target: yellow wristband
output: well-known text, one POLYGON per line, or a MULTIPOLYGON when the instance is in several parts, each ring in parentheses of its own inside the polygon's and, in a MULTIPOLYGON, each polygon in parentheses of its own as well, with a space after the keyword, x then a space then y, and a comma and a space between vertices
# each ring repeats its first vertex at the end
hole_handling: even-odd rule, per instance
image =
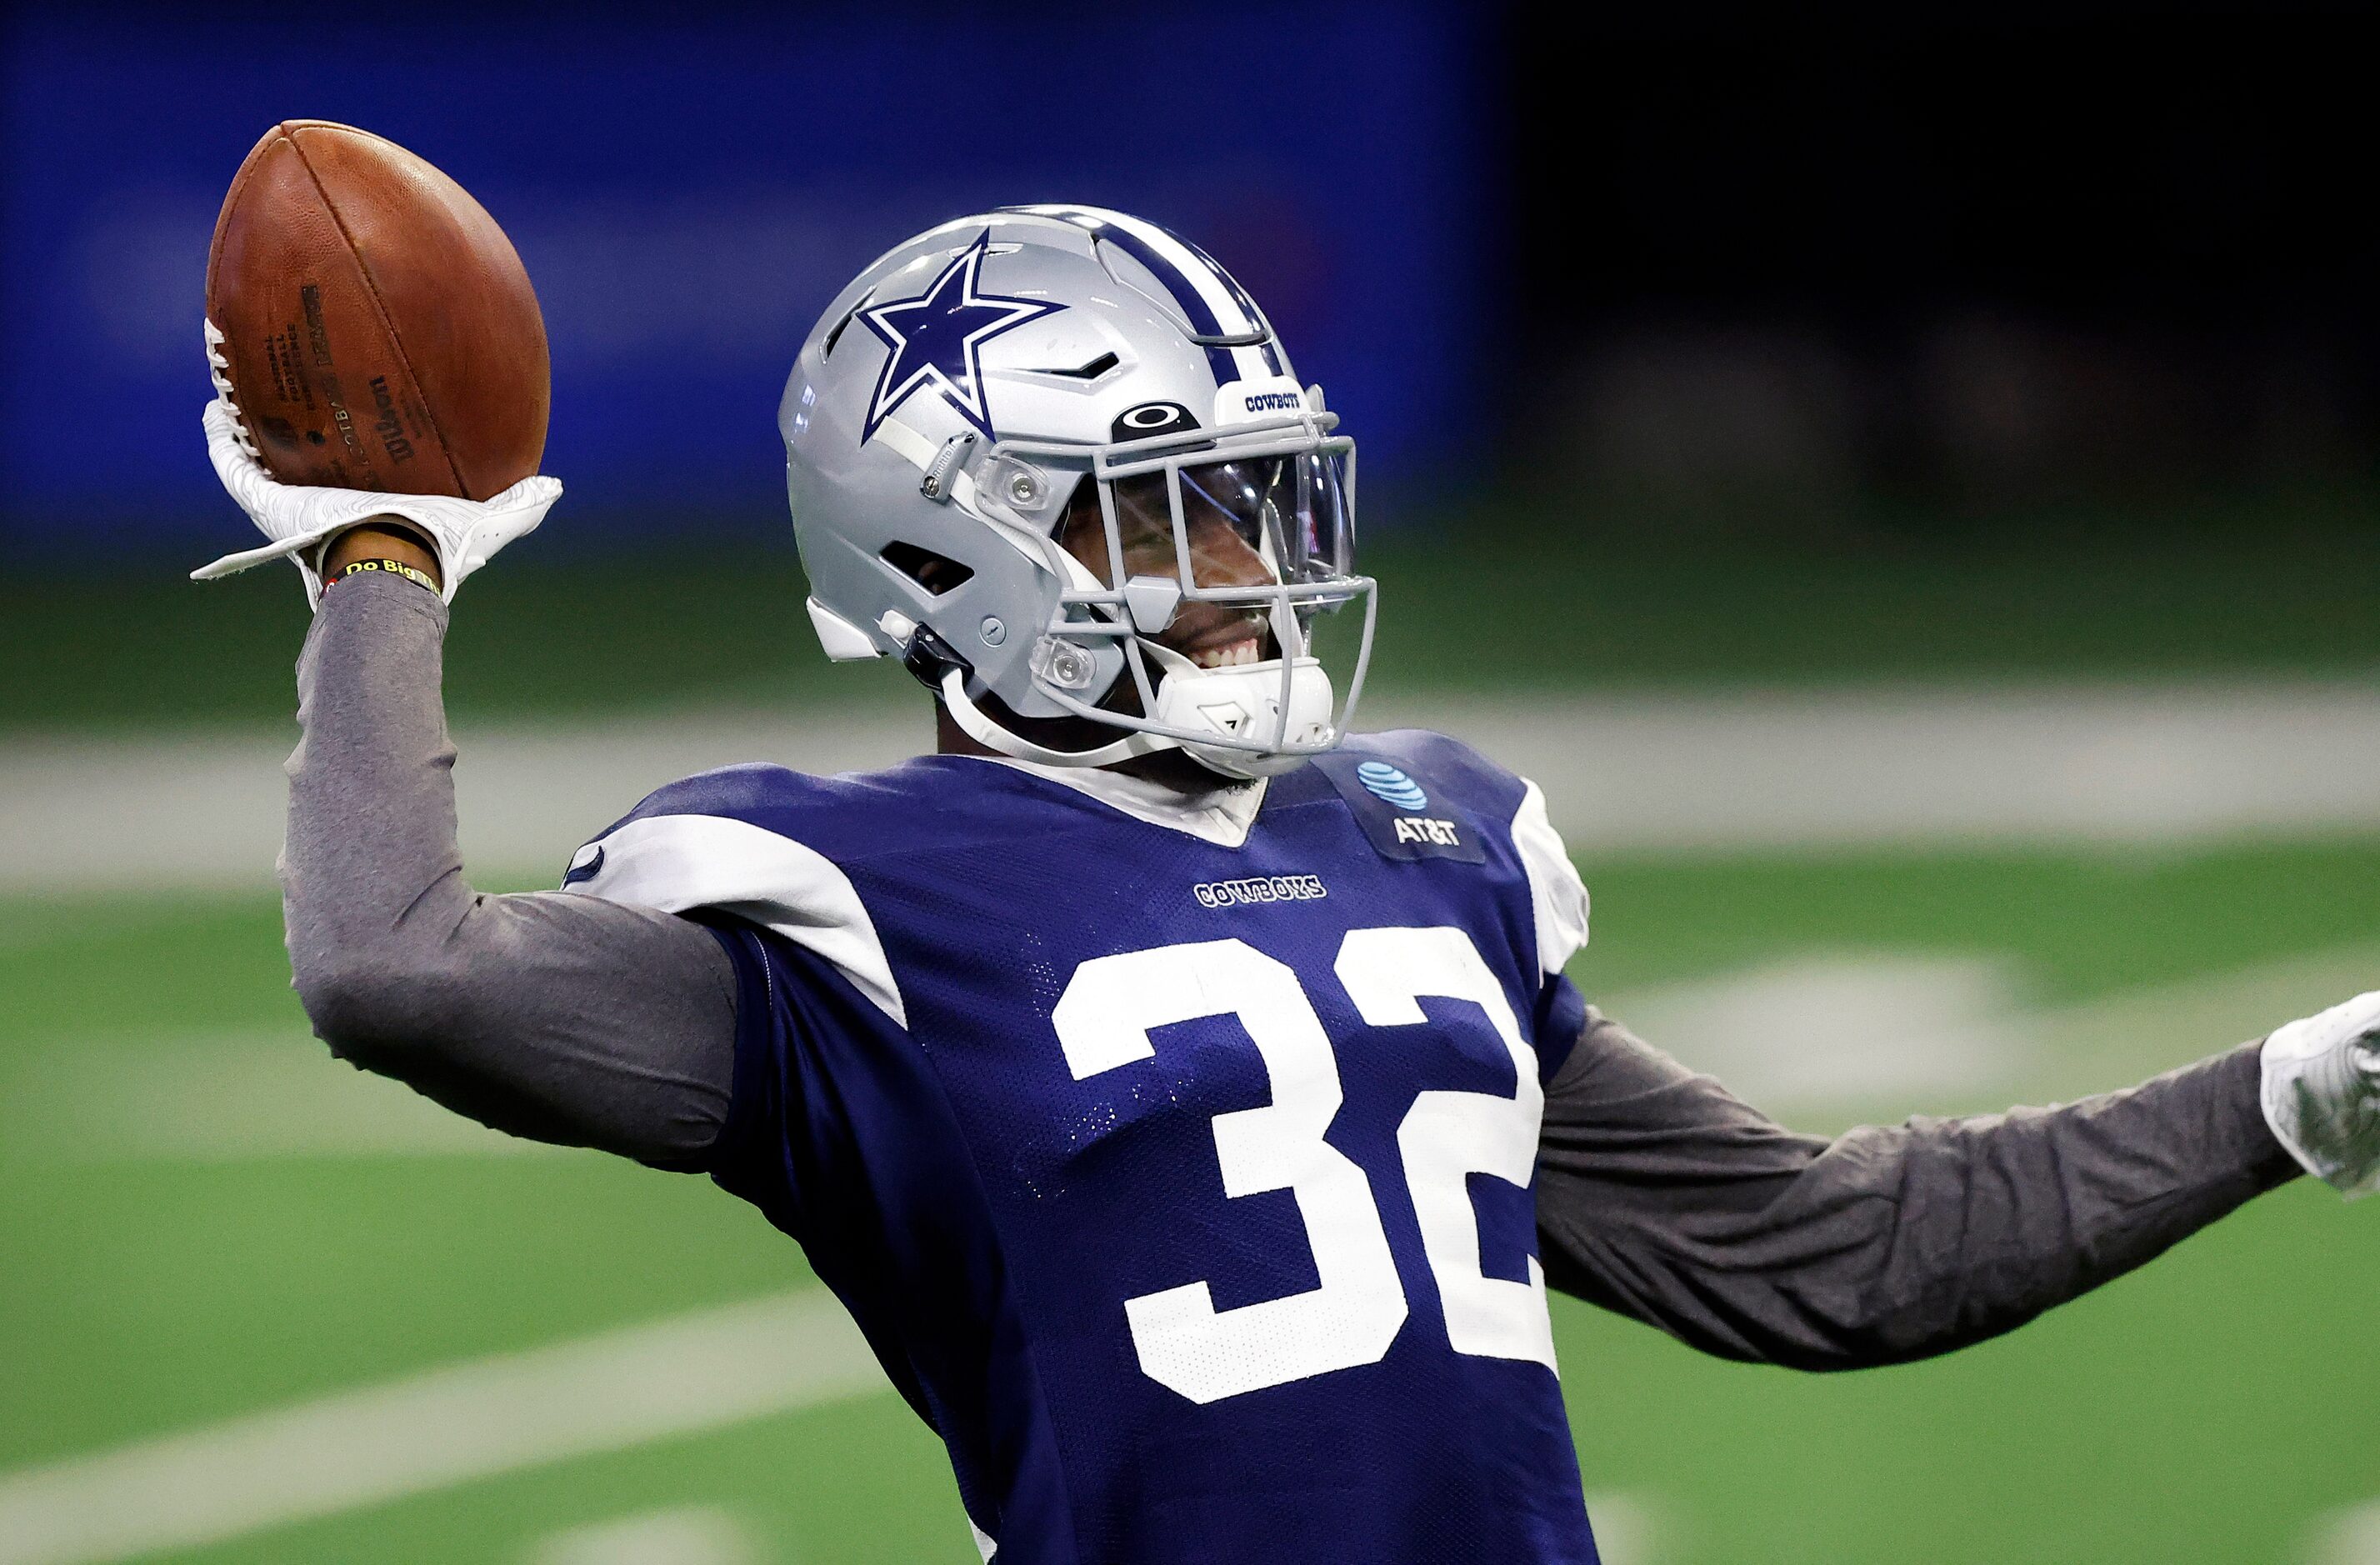
POLYGON ((389 558, 366 558, 348 562, 324 585, 328 586, 359 574, 392 574, 411 581, 434 594, 438 592, 437 585, 425 572, 389 558))

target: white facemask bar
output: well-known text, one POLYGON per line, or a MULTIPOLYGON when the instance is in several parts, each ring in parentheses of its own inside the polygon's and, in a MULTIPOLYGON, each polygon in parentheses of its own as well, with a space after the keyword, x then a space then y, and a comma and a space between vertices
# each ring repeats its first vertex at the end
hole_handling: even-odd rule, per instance
MULTIPOLYGON (((1354 513, 1354 445, 1352 439, 1329 433, 1338 422, 1336 414, 1306 412, 1211 431, 1186 431, 1096 447, 1033 442, 1001 442, 986 454, 987 463, 1004 455, 1037 455, 1079 463, 1087 455, 1099 495, 1112 588, 1104 586, 1053 541, 1052 546, 1073 569, 1044 635, 1063 642, 1120 642, 1146 713, 1157 710, 1156 684, 1148 669, 1148 652, 1166 650, 1144 640, 1132 620, 1113 484, 1120 479, 1164 472, 1182 601, 1263 609, 1281 656, 1238 671, 1280 675, 1271 732, 1230 735, 1099 708, 1037 675, 1038 688, 1073 713, 1129 732, 1126 739, 1091 752, 1065 753, 1062 764, 1103 765, 1128 755, 1185 743, 1261 756, 1323 754, 1336 748, 1351 726, 1366 674, 1377 616, 1377 583, 1367 576, 1340 574, 1301 583, 1278 580, 1288 550, 1274 520, 1258 545, 1277 576, 1270 584, 1207 588, 1194 584, 1182 468, 1281 456, 1343 456, 1342 524, 1354 513), (1299 744, 1286 735, 1298 666, 1313 663, 1297 610, 1301 604, 1345 604, 1361 598, 1366 614, 1354 673, 1323 739, 1299 744), (1106 758, 1141 735, 1159 742, 1106 758), (1069 611, 1087 609, 1098 618, 1070 619, 1069 611)), ((1194 677, 1206 673, 1175 654, 1166 657, 1167 677, 1194 677)), ((975 731, 961 718, 972 735, 1014 756, 1019 752, 975 731)), ((988 715, 969 713, 995 729, 988 715)))

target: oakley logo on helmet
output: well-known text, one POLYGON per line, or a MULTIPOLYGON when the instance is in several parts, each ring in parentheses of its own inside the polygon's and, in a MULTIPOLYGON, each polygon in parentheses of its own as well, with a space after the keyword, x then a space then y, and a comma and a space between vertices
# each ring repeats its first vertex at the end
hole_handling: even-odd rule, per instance
POLYGON ((1137 406, 1123 412, 1113 422, 1111 438, 1119 443, 1199 428, 1197 421, 1185 406, 1174 402, 1157 402, 1137 406))
POLYGON ((989 229, 950 262, 921 295, 862 309, 858 317, 890 349, 868 407, 862 440, 871 439, 885 419, 916 392, 929 385, 940 391, 955 409, 988 438, 996 438, 981 380, 979 355, 983 344, 1021 325, 1066 308, 1063 304, 982 293, 978 283, 990 237, 989 229))

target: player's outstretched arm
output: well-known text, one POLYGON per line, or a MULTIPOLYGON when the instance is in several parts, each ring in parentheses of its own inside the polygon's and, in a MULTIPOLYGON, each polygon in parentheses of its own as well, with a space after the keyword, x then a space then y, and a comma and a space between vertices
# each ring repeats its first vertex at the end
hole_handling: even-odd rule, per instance
POLYGON ((1816 1370, 1866 1367, 1931 1356, 1996 1335, 2153 1258, 2178 1241, 2300 1171, 2261 1112, 2259 1045, 2248 1045, 2126 1090, 2058 1108, 1857 1129, 1831 1143, 1793 1134, 1592 1011, 1579 1043, 1548 1087, 1539 1163, 1538 1226, 1548 1282, 1722 1356, 1816 1370))

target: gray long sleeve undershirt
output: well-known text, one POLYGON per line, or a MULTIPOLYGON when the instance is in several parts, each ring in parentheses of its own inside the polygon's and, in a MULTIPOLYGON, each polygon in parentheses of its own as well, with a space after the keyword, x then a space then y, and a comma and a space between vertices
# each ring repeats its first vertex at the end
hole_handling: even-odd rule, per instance
MULTIPOLYGON (((1539 1159, 1538 1226, 1548 1283, 1722 1355, 1815 1369, 1879 1365, 1944 1352, 2005 1330, 2133 1267, 2298 1171, 2261 1120, 2253 1044, 2131 1089, 2055 1109, 1857 1130, 1831 1143, 1791 1133, 1594 1013, 1548 1089, 1539 1159)), ((734 972, 711 934, 680 917, 570 892, 480 895, 462 877, 441 685, 444 605, 401 578, 360 576, 327 593, 299 665, 301 742, 289 765, 292 806, 282 872, 295 985, 318 1032, 338 1054, 501 1130, 621 1153, 658 1166, 698 1170, 723 1122, 734 1071, 734 972)))
POLYGON ((722 1124, 733 1078, 735 979, 729 958, 708 930, 672 915, 567 892, 481 895, 466 883, 457 843, 450 743, 441 693, 446 605, 403 578, 359 576, 327 591, 298 666, 300 743, 289 761, 290 807, 282 867, 286 937, 297 988, 318 1034, 345 1060, 407 1083, 449 1108, 515 1134, 613 1151, 662 1166, 695 1168, 722 1124))
POLYGON ((1538 1229, 1548 1284, 1650 1324, 1713 1354, 1816 1370, 1866 1367, 1937 1355, 2005 1331, 2137 1266, 2301 1171, 2266 1127, 2258 1103, 2259 1045, 2247 1044, 2132 1087, 2059 1107, 1855 1129, 1832 1142, 1795 1134, 1591 1010, 1585 1032, 1548 1090, 1539 1153, 1538 1229))

